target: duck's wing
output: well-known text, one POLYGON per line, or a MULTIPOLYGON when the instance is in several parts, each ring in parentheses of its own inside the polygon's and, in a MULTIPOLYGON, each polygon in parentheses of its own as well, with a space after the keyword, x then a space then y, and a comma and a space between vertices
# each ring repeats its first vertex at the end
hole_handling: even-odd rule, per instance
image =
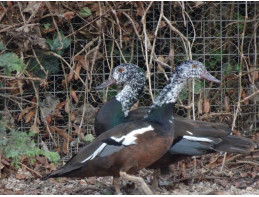
POLYGON ((170 154, 181 154, 193 156, 202 155, 208 154, 214 152, 242 153, 246 153, 250 151, 254 147, 254 143, 249 139, 242 137, 229 135, 231 134, 231 129, 227 125, 220 123, 213 123, 201 121, 196 121, 184 118, 178 117, 175 120, 175 128, 176 136, 172 146, 171 145, 170 154))
POLYGON ((142 121, 136 121, 134 122, 128 122, 117 126, 105 132, 98 137, 90 144, 86 146, 81 149, 61 168, 47 175, 42 179, 46 179, 52 177, 58 177, 73 171, 80 168, 84 166, 87 162, 99 157, 106 157, 115 153, 119 151, 128 146, 132 145, 137 144, 138 136, 147 132, 153 131, 155 129, 148 122, 142 121))

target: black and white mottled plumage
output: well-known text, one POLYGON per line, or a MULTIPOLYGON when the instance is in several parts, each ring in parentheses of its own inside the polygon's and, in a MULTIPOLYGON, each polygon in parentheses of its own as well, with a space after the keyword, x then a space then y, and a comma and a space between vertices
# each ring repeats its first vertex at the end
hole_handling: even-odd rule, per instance
POLYGON ((122 105, 122 109, 126 118, 130 109, 132 105, 134 105, 138 100, 140 95, 143 91, 145 83, 145 75, 137 65, 131 64, 123 64, 121 65, 116 67, 113 71, 112 76, 116 81, 117 84, 124 84, 124 87, 121 92, 118 93, 115 97, 122 105))
MULTIPOLYGON (((182 90, 183 86, 187 83, 187 79, 191 78, 194 79, 200 78, 206 74, 208 74, 208 73, 205 67, 201 62, 193 60, 189 60, 181 63, 181 65, 177 67, 172 76, 167 84, 156 98, 154 103, 151 107, 151 109, 157 106, 160 107, 163 103, 167 103, 174 102, 177 100, 178 93, 182 90), (177 94, 173 94, 176 93, 177 91, 177 94)), ((218 80, 209 75, 212 78, 209 78, 215 81, 215 82, 219 82, 218 80)))
POLYGON ((123 89, 114 97, 105 103, 99 110, 96 116, 94 124, 95 133, 98 137, 102 133, 112 128, 117 125, 125 122, 129 122, 128 118, 128 114, 131 107, 136 103, 143 92, 145 84, 145 75, 143 71, 137 65, 131 64, 121 64, 113 69, 112 73, 108 81, 106 82, 96 88, 99 89, 114 84, 112 83, 120 84, 124 85, 123 89))

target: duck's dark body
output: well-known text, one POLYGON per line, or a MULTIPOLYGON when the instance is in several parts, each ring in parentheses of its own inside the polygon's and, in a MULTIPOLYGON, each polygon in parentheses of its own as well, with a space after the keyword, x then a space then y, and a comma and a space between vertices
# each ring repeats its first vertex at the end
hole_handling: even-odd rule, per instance
MULTIPOLYGON (((146 167, 152 164, 168 151, 173 141, 173 124, 164 124, 159 121, 147 119, 139 120, 118 125, 112 129, 102 134, 90 144, 84 147, 68 161, 65 166, 51 173, 43 178, 45 179, 53 177, 80 177, 103 176, 110 176, 119 177, 119 172, 122 171, 133 174, 146 167), (126 146, 111 139, 110 136, 115 136, 119 138, 126 135, 131 132, 138 129, 150 127, 150 126, 154 129, 136 136, 137 138, 136 143, 133 145, 126 146), (96 150, 104 143, 108 145, 95 158, 82 163, 82 161, 90 156, 96 150), (118 136, 118 131, 120 132, 118 136)), ((166 118, 172 116, 172 112, 168 111, 163 111, 162 115, 166 121, 166 118)), ((162 107, 166 109, 172 107, 172 103, 162 107)))
MULTIPOLYGON (((175 158, 181 155, 192 156, 198 156, 208 154, 215 152, 242 153, 248 153, 253 145, 252 141, 243 137, 233 136, 230 135, 231 131, 226 124, 218 123, 214 123, 189 119, 178 116, 175 116, 174 120, 175 130, 174 142, 171 147, 169 152, 172 157, 171 161, 178 161, 175 158), (191 136, 187 131, 191 132, 196 137, 200 137, 209 138, 213 141, 209 143, 207 142, 192 141, 184 139, 183 138, 184 135, 191 136)), ((129 115, 125 118, 121 112, 115 112, 115 115, 121 113, 120 120, 114 116, 114 119, 121 121, 124 123, 128 121, 134 121, 142 119, 147 113, 150 107, 141 107, 137 109, 129 112, 129 115)), ((103 125, 102 130, 109 130, 110 126, 108 123, 103 124, 100 121, 98 126, 103 125)), ((114 106, 116 105, 120 106, 119 102, 115 103, 112 108, 120 110, 120 108, 114 106)), ((109 118, 113 118, 113 114, 110 114, 109 118)), ((107 119, 108 117, 103 116, 103 119, 107 119)), ((185 158, 184 156, 180 158, 185 158)))
POLYGON ((106 104, 102 106, 98 112, 95 119, 94 126, 95 134, 98 136, 104 132, 109 130, 114 127, 122 123, 129 122, 129 120, 127 116, 126 118, 122 110, 122 105, 115 97, 113 98, 105 103, 106 104))

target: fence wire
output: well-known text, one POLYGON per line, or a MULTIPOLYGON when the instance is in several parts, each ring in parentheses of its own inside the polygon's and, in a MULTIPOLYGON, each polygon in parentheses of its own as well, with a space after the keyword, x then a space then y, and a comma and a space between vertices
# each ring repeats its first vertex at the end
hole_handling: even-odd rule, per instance
MULTIPOLYGON (((188 118, 193 118, 193 112, 190 106, 194 94, 195 119, 213 122, 222 122, 232 125, 234 114, 238 110, 235 130, 239 131, 242 135, 253 136, 259 129, 259 95, 250 98, 244 102, 240 102, 240 109, 237 108, 238 102, 257 91, 259 87, 258 74, 258 50, 259 46, 258 27, 259 2, 188 2, 181 4, 177 2, 164 2, 164 15, 179 32, 193 44, 191 50, 193 59, 203 62, 211 73, 222 81, 221 85, 196 80, 193 94, 191 84, 180 94, 175 113, 188 118)), ((119 9, 115 9, 120 20, 118 25, 112 13, 108 14, 107 18, 103 18, 100 22, 107 22, 99 33, 98 24, 84 28, 78 33, 71 36, 72 41, 69 49, 65 51, 63 58, 69 63, 71 67, 76 68, 77 62, 74 58, 79 52, 84 58, 84 66, 80 73, 80 80, 71 80, 66 90, 64 84, 65 76, 69 77, 70 69, 64 62, 60 60, 60 72, 49 76, 48 89, 39 89, 39 97, 42 104, 43 111, 48 114, 48 107, 51 108, 54 103, 58 104, 69 99, 70 103, 62 108, 60 112, 50 124, 49 132, 43 123, 42 114, 40 116, 41 122, 39 126, 40 132, 35 140, 41 147, 44 143, 51 150, 57 150, 61 154, 63 162, 67 160, 85 143, 83 139, 89 134, 95 135, 93 125, 95 114, 105 101, 114 96, 121 87, 114 87, 96 91, 94 87, 107 80, 113 67, 125 62, 130 62, 138 65, 146 71, 145 49, 143 44, 144 36, 141 23, 143 12, 136 16, 136 7, 129 4, 119 9), (54 126, 74 138, 68 142, 64 138, 60 132, 51 130, 54 126), (133 19, 142 39, 140 40, 134 29, 131 21, 122 13, 124 12, 133 19), (78 102, 73 98, 73 92, 77 94, 78 102), (93 42, 89 48, 85 48, 92 40, 93 42), (110 16, 114 21, 106 21, 110 16), (81 134, 77 133, 81 124, 81 134)), ((154 36, 161 12, 161 2, 154 2, 146 14, 146 32, 150 40, 151 46, 156 38, 156 42, 153 59, 149 65, 150 73, 151 91, 154 97, 159 93, 171 75, 176 65, 188 57, 183 42, 183 38, 169 27, 164 19, 160 24, 157 36, 154 36)), ((15 102, 9 97, 5 98, 4 102, 0 104, 1 113, 10 115, 9 121, 22 131, 28 131, 32 125, 32 121, 26 122, 26 117, 18 121, 19 114, 30 104, 25 100, 30 100, 34 95, 33 89, 21 95, 20 100, 15 102)), ((147 77, 145 91, 137 106, 150 106, 152 102, 152 97, 150 92, 147 77)), ((71 24, 63 27, 68 35, 86 24, 78 19, 74 19, 71 24)), ((6 91, 6 95, 12 96, 10 92, 6 91)), ((151 50, 147 53, 149 60, 151 50)), ((108 5, 104 3, 104 7, 108 5)))

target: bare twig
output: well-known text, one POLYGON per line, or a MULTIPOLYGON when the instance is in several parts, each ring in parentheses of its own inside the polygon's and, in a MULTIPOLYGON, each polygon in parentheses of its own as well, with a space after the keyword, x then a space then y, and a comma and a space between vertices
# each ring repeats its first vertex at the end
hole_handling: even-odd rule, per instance
POLYGON ((85 86, 85 84, 83 80, 80 76, 80 75, 75 72, 75 71, 67 61, 61 56, 53 52, 48 52, 48 54, 55 55, 53 56, 57 57, 63 61, 70 69, 71 70, 73 71, 76 76, 78 76, 78 77, 84 86, 85 86))
POLYGON ((27 169, 35 174, 39 177, 40 177, 41 179, 42 175, 30 168, 24 164, 20 162, 18 163, 27 169))
POLYGON ((153 60, 153 56, 156 44, 157 37, 159 26, 160 28, 160 24, 162 20, 162 18, 164 14, 164 3, 165 2, 161 1, 161 7, 160 14, 156 29, 154 35, 154 39, 152 49, 150 55, 150 56, 149 64, 151 64, 153 60))
POLYGON ((45 79, 46 81, 48 77, 48 73, 43 66, 39 60, 34 50, 33 46, 31 46, 34 56, 36 60, 40 66, 41 70, 45 73, 46 76, 45 79))
POLYGON ((149 87, 149 91, 152 101, 153 103, 154 101, 154 97, 152 92, 151 81, 151 76, 149 64, 148 59, 148 54, 149 46, 150 42, 149 41, 148 43, 149 39, 147 35, 146 24, 146 15, 151 6, 153 2, 150 2, 150 3, 147 9, 146 9, 144 14, 141 20, 141 21, 143 25, 144 41, 145 50, 144 53, 146 55, 144 55, 146 63, 147 73, 148 83, 149 87))
POLYGON ((119 28, 119 32, 120 36, 119 34, 120 40, 120 45, 119 45, 121 49, 122 47, 122 31, 119 20, 117 16, 116 11, 112 8, 108 2, 107 3, 107 4, 110 8, 115 18, 117 24, 119 28))
POLYGON ((79 55, 87 49, 91 47, 95 42, 98 38, 97 36, 96 38, 95 38, 88 43, 82 48, 84 49, 82 49, 75 55, 73 56, 75 57, 79 55))
POLYGON ((4 78, 6 80, 26 80, 35 81, 39 81, 43 83, 47 82, 43 79, 35 77, 28 77, 18 76, 20 77, 16 76, 10 76, 0 75, 0 78, 4 78))
POLYGON ((257 91, 250 95, 241 100, 240 99, 240 103, 241 103, 256 95, 259 94, 259 90, 257 90, 257 91))
POLYGON ((258 162, 250 161, 236 161, 236 163, 241 164, 251 164, 259 166, 259 163, 258 162))
POLYGON ((52 20, 57 31, 58 37, 61 45, 60 48, 61 50, 63 47, 63 42, 60 31, 59 30, 59 29, 53 14, 52 12, 52 8, 50 2, 45 2, 46 6, 47 6, 52 18, 52 20))
MULTIPOLYGON (((231 130, 233 131, 234 127, 235 129, 236 123, 237 115, 240 110, 241 103, 242 87, 242 70, 243 60, 246 62, 245 58, 243 58, 244 56, 244 52, 243 54, 244 48, 244 39, 246 28, 246 21, 248 17, 247 14, 247 1, 246 4, 246 11, 244 27, 243 29, 241 42, 240 51, 240 65, 239 78, 238 83, 239 81, 239 91, 238 100, 234 115, 233 119, 232 126, 231 130)), ((222 173, 224 166, 226 158, 227 153, 225 153, 224 156, 222 163, 221 170, 222 173)))

